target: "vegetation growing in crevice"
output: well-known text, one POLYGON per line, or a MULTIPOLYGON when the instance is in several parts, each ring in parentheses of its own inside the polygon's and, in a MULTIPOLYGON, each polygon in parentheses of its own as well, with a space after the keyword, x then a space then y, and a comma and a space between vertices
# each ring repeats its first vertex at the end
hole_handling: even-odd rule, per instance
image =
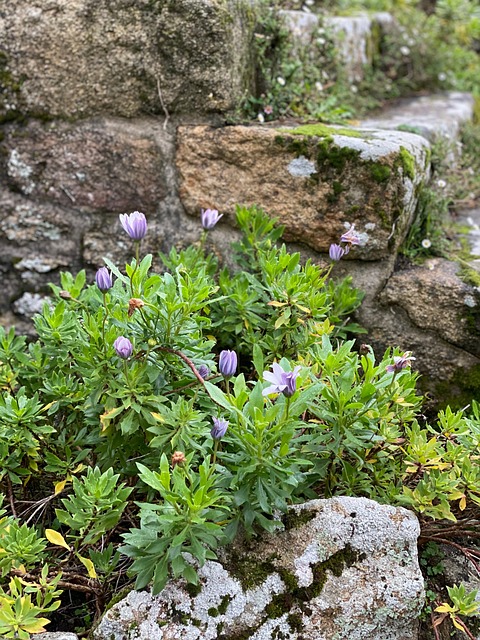
POLYGON ((303 9, 304 2, 292 0, 264 1, 263 17, 257 27, 257 39, 258 79, 256 92, 245 101, 244 113, 247 117, 274 120, 287 116, 337 122, 355 118, 391 99, 427 90, 433 91, 451 89, 478 92, 478 78, 480 74, 480 58, 477 45, 480 34, 478 11, 474 0, 439 0, 428 14, 416 2, 398 3, 391 0, 357 0, 353 3, 340 0, 310 3, 307 9, 319 17, 319 25, 302 44, 294 42, 279 13, 279 9, 303 9), (338 52, 334 33, 324 21, 324 16, 345 14, 363 10, 390 11, 394 16, 396 27, 392 25, 385 30, 373 19, 371 35, 367 42, 368 58, 372 63, 366 68, 362 81, 348 78, 338 52))

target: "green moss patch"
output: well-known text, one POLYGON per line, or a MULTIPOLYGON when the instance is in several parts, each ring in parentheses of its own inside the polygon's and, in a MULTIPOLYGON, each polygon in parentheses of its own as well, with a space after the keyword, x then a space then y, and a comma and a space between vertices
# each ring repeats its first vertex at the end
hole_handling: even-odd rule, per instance
POLYGON ((350 147, 338 147, 333 142, 327 141, 323 141, 318 144, 317 157, 318 166, 322 166, 334 169, 339 172, 343 172, 347 164, 358 160, 360 154, 359 150, 348 148, 350 147))
POLYGON ((400 165, 403 169, 404 175, 408 176, 413 181, 415 177, 415 158, 408 150, 401 146, 398 156, 400 165))
POLYGON ((356 138, 365 138, 366 136, 365 132, 360 132, 353 129, 338 127, 333 127, 325 125, 321 123, 311 124, 301 125, 292 129, 281 129, 281 131, 287 133, 295 135, 301 135, 309 137, 315 137, 330 138, 334 135, 341 135, 356 138))
POLYGON ((315 511, 308 509, 302 509, 298 511, 291 509, 282 518, 282 522, 286 530, 296 529, 306 524, 316 517, 317 513, 315 511))
POLYGON ((370 166, 370 174, 374 181, 380 184, 387 181, 390 177, 392 172, 391 168, 387 165, 379 163, 372 163, 370 166))
POLYGON ((261 585, 267 578, 268 576, 277 571, 271 560, 268 560, 262 563, 253 558, 252 559, 247 556, 232 552, 229 558, 229 570, 232 576, 239 580, 244 590, 249 590, 261 585))

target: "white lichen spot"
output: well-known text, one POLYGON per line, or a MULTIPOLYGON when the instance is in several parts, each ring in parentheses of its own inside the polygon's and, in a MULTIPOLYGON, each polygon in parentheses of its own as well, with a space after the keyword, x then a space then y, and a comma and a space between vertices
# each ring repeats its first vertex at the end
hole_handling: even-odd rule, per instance
POLYGON ((324 561, 326 557, 320 557, 319 552, 319 546, 317 542, 315 542, 307 546, 303 554, 294 559, 295 572, 294 573, 299 587, 306 587, 312 584, 313 580, 313 576, 312 565, 320 561, 324 561))
POLYGON ((34 271, 38 273, 46 273, 52 270, 55 267, 50 263, 44 262, 39 258, 24 258, 19 262, 14 265, 17 270, 24 271, 22 270, 34 271))
POLYGON ((290 162, 287 168, 288 172, 295 177, 309 177, 313 174, 317 173, 314 163, 302 155, 295 159, 290 162))
POLYGON ((35 313, 39 313, 42 311, 44 303, 49 301, 50 299, 37 293, 26 292, 18 299, 14 302, 13 307, 14 312, 25 317, 32 317, 35 313))
POLYGON ((33 171, 31 167, 22 160, 17 150, 13 149, 10 154, 7 165, 7 173, 11 178, 20 183, 20 190, 26 195, 31 194, 35 187, 35 184, 30 177, 33 171))
POLYGON ((292 638, 292 631, 290 626, 287 621, 288 614, 284 613, 280 618, 267 620, 265 623, 250 636, 250 640, 272 640, 272 638, 292 638))
POLYGON ((475 299, 472 295, 468 294, 464 296, 464 300, 463 300, 465 305, 471 308, 477 306, 476 300, 475 299))

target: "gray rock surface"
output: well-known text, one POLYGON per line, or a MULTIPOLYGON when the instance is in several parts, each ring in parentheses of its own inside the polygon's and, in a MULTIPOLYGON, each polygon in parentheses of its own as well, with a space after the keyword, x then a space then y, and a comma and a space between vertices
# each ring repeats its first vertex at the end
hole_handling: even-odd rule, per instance
POLYGON ((331 30, 340 58, 343 63, 344 72, 350 82, 359 82, 363 79, 366 66, 371 63, 373 48, 373 26, 374 22, 370 16, 366 14, 360 14, 351 16, 339 16, 327 17, 325 20, 325 26, 331 30))
POLYGON ((327 252, 330 245, 353 223, 363 238, 363 244, 354 255, 359 260, 374 260, 393 254, 403 239, 415 210, 418 186, 429 177, 428 142, 418 135, 394 131, 361 131, 309 125, 300 128, 244 126, 217 128, 205 126, 182 126, 178 128, 176 162, 180 178, 180 197, 187 212, 194 214, 202 207, 216 207, 232 222, 236 204, 258 205, 285 225, 285 238, 290 241, 298 241, 317 251, 327 252))
POLYGON ((445 92, 445 93, 398 100, 390 107, 383 109, 378 116, 371 117, 362 121, 362 128, 375 128, 396 129, 405 127, 410 128, 431 141, 441 138, 450 140, 454 146, 458 138, 461 125, 473 118, 474 106, 474 99, 471 94, 459 92, 445 92))
POLYGON ((417 620, 424 598, 423 578, 418 566, 416 544, 419 528, 416 516, 404 509, 381 505, 363 498, 338 497, 328 500, 317 500, 293 508, 285 531, 263 536, 249 545, 239 542, 225 554, 221 562, 208 562, 199 571, 201 590, 196 596, 189 596, 182 581, 171 581, 157 597, 147 592, 132 592, 108 611, 94 632, 94 640, 200 640, 228 639, 247 633, 252 640, 272 640, 280 636, 289 640, 417 640, 417 620))
POLYGON ((0 61, 0 115, 10 118, 25 114, 49 117, 80 117, 106 113, 123 116, 154 113, 193 111, 197 113, 228 111, 236 107, 253 78, 251 55, 255 16, 254 5, 248 0, 177 0, 170 2, 162 0, 10 0, 2 8, 0 16, 0 40, 3 46, 0 61))
POLYGON ((359 82, 364 78, 365 68, 371 64, 373 55, 379 47, 379 32, 391 31, 394 21, 393 17, 386 12, 368 14, 364 13, 346 16, 324 16, 320 17, 316 14, 303 11, 283 10, 280 14, 291 33, 294 44, 297 48, 308 47, 312 40, 319 32, 319 27, 328 33, 335 44, 338 56, 347 79, 351 82, 359 82))
POLYGON ((435 332, 443 341, 464 349, 474 355, 480 356, 480 345, 471 342, 472 332, 480 332, 480 293, 476 288, 463 282, 459 275, 460 267, 458 263, 439 258, 431 258, 420 266, 412 266, 405 270, 398 271, 392 275, 380 298, 381 304, 402 308, 416 327, 435 332))
POLYGON ((58 121, 51 123, 30 122, 27 126, 11 125, 5 128, 5 136, 1 144, 0 171, 5 172, 7 183, 11 189, 37 201, 46 201, 81 211, 126 212, 137 210, 149 213, 166 197, 167 189, 166 167, 168 163, 164 146, 167 135, 162 126, 163 121, 149 119, 132 121, 116 118, 97 118, 74 123, 58 121))
POLYGON ((45 632, 47 633, 35 634, 35 640, 78 640, 78 636, 74 633, 64 632, 45 632))
POLYGON ((394 271, 392 262, 384 261, 361 264, 355 263, 347 264, 343 267, 352 272, 356 286, 365 288, 367 292, 364 302, 356 314, 357 321, 368 330, 362 341, 371 344, 380 356, 390 346, 397 346, 406 351, 412 351, 416 359, 413 368, 421 371, 420 386, 423 391, 429 391, 429 398, 435 403, 458 402, 461 396, 467 405, 476 388, 476 371, 480 365, 480 351, 477 338, 480 325, 480 296, 476 288, 463 282, 459 275, 459 264, 443 259, 436 258, 427 260, 423 265, 412 265, 394 271))

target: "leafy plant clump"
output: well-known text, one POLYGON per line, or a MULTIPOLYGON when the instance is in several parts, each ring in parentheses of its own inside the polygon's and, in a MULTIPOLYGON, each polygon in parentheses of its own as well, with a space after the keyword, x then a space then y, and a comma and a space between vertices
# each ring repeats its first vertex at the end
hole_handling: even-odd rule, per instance
MULTIPOLYGON (((195 587, 198 568, 241 530, 249 537, 282 525, 277 514, 286 513, 290 504, 335 495, 366 496, 385 503, 405 505, 416 511, 424 522, 462 523, 466 516, 477 518, 480 501, 480 471, 477 462, 480 438, 480 408, 474 404, 471 413, 442 411, 435 422, 428 425, 420 414, 422 399, 416 392, 416 374, 410 370, 412 355, 391 349, 380 359, 364 344, 358 353, 347 333, 359 329, 347 319, 362 299, 349 280, 332 280, 336 262, 359 243, 353 227, 330 249, 331 264, 322 268, 279 245, 281 231, 261 210, 239 208, 236 216, 243 238, 234 248, 239 271, 221 270, 207 247, 207 235, 219 219, 218 212, 204 211, 202 240, 196 245, 161 257, 167 269, 162 275, 151 269, 152 255, 141 257, 141 241, 147 232, 146 217, 137 212, 120 218, 136 255, 123 271, 109 261, 96 274, 95 283, 87 285, 85 273, 62 275, 61 287, 52 285, 53 299, 34 320, 39 337, 33 343, 0 328, 0 480, 5 502, 0 518, 0 629, 3 636, 24 638, 43 629, 62 602, 68 611, 66 591, 74 594, 72 608, 83 610, 79 594, 98 616, 114 592, 134 578, 137 589, 149 584, 157 594, 170 576, 181 577, 195 587)), ((456 619, 467 611, 454 600, 456 619)))
POLYGON ((393 99, 418 93, 450 90, 471 91, 478 96, 480 20, 479 4, 473 0, 440 0, 430 3, 420 3, 415 0, 400 2, 393 0, 332 0, 328 2, 317 0, 279 0, 265 3, 256 31, 255 56, 257 63, 256 89, 244 104, 243 117, 256 118, 262 121, 291 117, 337 122, 359 117, 393 99), (370 11, 373 22, 371 35, 366 47, 369 60, 362 74, 349 78, 342 59, 340 37, 328 23, 328 16, 365 13, 370 11), (315 28, 311 25, 299 36, 297 27, 289 27, 283 9, 302 10, 319 18, 315 28), (394 21, 386 29, 376 22, 375 12, 390 11, 394 21))

